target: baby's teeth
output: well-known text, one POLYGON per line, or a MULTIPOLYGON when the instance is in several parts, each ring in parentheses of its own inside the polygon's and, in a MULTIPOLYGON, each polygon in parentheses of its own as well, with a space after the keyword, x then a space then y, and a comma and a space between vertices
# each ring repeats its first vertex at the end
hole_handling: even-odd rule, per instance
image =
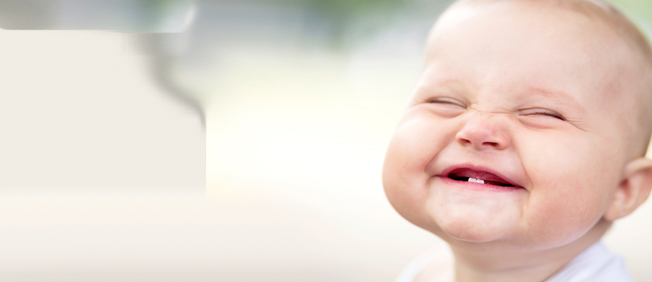
POLYGON ((472 182, 482 184, 484 184, 484 181, 479 179, 471 178, 470 179, 469 177, 468 182, 472 182))

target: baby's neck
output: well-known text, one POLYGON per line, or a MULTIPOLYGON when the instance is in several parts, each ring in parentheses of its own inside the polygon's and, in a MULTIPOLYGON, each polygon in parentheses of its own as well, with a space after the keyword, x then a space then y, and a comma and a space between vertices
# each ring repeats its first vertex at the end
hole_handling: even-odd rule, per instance
POLYGON ((475 251, 471 248, 457 248, 451 243, 451 248, 455 256, 455 272, 456 282, 487 282, 498 281, 502 282, 517 281, 544 281, 555 274, 574 258, 592 245, 599 241, 611 224, 604 220, 600 220, 595 226, 580 238, 566 245, 552 249, 535 252, 524 252, 520 253, 508 252, 497 252, 475 251))

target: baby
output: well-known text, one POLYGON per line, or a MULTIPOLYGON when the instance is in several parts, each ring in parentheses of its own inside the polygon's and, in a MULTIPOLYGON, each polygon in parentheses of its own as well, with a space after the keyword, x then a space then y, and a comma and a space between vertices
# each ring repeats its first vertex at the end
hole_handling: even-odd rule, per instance
POLYGON ((619 12, 604 3, 588 0, 464 0, 456 3, 440 17, 428 40, 424 70, 388 149, 383 171, 384 188, 390 203, 408 221, 440 237, 449 244, 453 256, 449 267, 441 260, 427 261, 412 267, 399 281, 631 281, 620 259, 598 242, 614 221, 631 213, 645 201, 652 187, 652 161, 644 158, 652 130, 652 51, 644 36, 619 12))

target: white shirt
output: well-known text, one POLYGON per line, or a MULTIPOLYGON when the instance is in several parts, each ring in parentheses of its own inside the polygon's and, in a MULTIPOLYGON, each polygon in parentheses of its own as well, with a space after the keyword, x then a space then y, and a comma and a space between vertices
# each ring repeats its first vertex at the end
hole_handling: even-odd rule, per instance
POLYGON ((582 281, 603 282, 631 282, 633 281, 627 272, 624 265, 623 260, 620 256, 612 253, 599 241, 581 253, 572 260, 557 273, 545 282, 578 282, 582 281))
MULTIPOLYGON (((556 274, 544 282, 631 282, 633 281, 626 271, 623 261, 621 257, 612 253, 600 242, 598 242, 585 250, 573 259, 556 274)), ((432 249, 422 255, 409 264, 399 276, 395 282, 413 282, 425 267, 431 264, 439 262, 449 261, 451 267, 453 258, 449 249, 437 248, 439 249, 432 249)), ((454 281, 454 273, 452 267, 447 270, 443 271, 439 279, 442 281, 454 281)))

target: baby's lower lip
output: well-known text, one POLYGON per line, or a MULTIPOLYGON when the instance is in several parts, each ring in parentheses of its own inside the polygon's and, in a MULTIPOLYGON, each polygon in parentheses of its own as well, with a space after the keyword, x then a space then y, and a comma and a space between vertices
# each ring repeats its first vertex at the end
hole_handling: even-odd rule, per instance
POLYGON ((457 186, 462 188, 478 190, 497 191, 512 191, 524 189, 523 187, 517 187, 503 186, 488 184, 486 183, 484 184, 472 181, 463 181, 457 180, 444 176, 439 176, 444 183, 451 185, 457 186))

